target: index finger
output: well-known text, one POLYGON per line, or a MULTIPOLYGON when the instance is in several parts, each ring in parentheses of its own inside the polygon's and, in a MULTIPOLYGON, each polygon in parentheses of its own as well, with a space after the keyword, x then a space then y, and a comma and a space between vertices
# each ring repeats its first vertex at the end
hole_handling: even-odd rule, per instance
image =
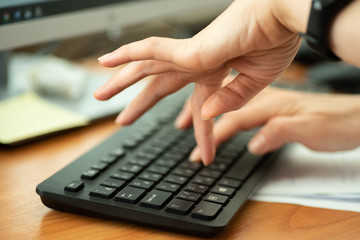
POLYGON ((172 62, 176 63, 176 55, 179 50, 183 44, 184 40, 165 38, 155 37, 151 37, 146 39, 138 41, 122 46, 116 50, 110 53, 104 55, 98 58, 100 64, 106 67, 113 67, 134 61, 149 60, 157 60, 167 62, 172 62))

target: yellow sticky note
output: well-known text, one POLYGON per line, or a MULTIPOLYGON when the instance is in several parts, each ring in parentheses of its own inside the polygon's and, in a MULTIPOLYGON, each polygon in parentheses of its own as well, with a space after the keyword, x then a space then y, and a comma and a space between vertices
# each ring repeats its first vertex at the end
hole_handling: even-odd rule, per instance
POLYGON ((83 126, 89 124, 89 119, 86 117, 70 111, 47 101, 36 94, 32 92, 28 92, 21 95, 0 102, 0 143, 5 144, 9 144, 50 133, 75 127, 83 126))

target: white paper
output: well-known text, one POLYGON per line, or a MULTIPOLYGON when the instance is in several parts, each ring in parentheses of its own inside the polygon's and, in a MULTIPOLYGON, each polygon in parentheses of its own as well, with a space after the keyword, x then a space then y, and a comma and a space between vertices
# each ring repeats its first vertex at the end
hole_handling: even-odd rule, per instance
POLYGON ((360 148, 349 151, 330 153, 312 151, 299 144, 293 144, 288 147, 278 160, 273 168, 265 178, 261 186, 251 199, 255 200, 298 204, 317 207, 346 210, 355 211, 360 211, 360 148))

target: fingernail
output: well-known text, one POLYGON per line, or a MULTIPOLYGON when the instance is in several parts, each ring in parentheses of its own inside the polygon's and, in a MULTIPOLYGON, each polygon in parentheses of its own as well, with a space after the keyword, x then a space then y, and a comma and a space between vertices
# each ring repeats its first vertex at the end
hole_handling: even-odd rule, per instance
POLYGON ((257 154, 261 154, 265 151, 266 143, 265 137, 262 135, 258 135, 249 142, 248 148, 251 153, 257 154))
POLYGON ((98 58, 98 61, 105 61, 110 55, 110 53, 108 53, 98 58))
POLYGON ((213 113, 214 109, 212 106, 212 105, 207 104, 203 104, 201 108, 201 118, 204 120, 210 120, 215 118, 216 117, 213 113))
POLYGON ((201 160, 201 155, 200 150, 197 146, 192 152, 189 157, 189 160, 192 162, 196 162, 201 160))
POLYGON ((211 118, 209 116, 207 108, 203 106, 201 109, 201 116, 202 120, 210 120, 211 118))

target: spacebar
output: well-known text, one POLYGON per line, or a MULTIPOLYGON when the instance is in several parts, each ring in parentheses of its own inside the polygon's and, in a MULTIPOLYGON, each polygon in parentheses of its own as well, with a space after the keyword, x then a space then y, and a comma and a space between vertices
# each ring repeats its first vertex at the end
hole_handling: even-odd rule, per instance
POLYGON ((258 163, 259 163, 263 156, 258 156, 250 154, 252 153, 246 152, 235 164, 225 175, 225 177, 236 179, 241 181, 245 180, 258 163))

